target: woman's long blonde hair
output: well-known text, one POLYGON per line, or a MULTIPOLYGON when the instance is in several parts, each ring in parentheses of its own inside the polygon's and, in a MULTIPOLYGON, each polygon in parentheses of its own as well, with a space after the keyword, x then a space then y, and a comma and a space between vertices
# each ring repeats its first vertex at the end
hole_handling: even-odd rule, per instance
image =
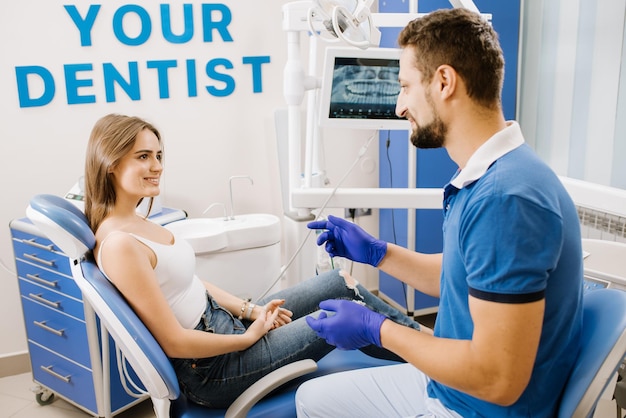
MULTIPOLYGON (((157 129, 149 123, 137 117, 114 114, 109 114, 98 120, 92 129, 87 148, 86 154, 84 182, 85 186, 85 214, 93 231, 97 230, 104 218, 108 215, 116 200, 116 196, 111 171, 118 164, 122 157, 132 150, 137 136, 143 129, 148 129, 153 132, 161 144, 161 136, 157 129)), ((152 207, 152 198, 149 206, 152 207)), ((141 199, 137 204, 141 203, 141 199)))

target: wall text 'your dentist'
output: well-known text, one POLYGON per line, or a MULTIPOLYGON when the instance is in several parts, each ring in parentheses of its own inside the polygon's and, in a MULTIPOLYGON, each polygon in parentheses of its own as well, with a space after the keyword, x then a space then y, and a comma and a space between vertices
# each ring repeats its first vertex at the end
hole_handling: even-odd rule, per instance
MULTIPOLYGON (((233 70, 242 69, 244 74, 250 74, 252 93, 263 93, 263 66, 272 62, 269 55, 242 56, 240 61, 219 57, 200 49, 207 58, 169 59, 154 59, 141 62, 135 60, 124 63, 105 62, 98 64, 87 62, 70 63, 52 68, 41 65, 27 65, 15 67, 19 103, 21 108, 45 106, 52 102, 57 93, 57 85, 63 84, 68 105, 97 103, 98 99, 94 79, 103 90, 105 102, 117 102, 119 92, 134 101, 142 99, 142 89, 158 90, 158 99, 169 99, 171 87, 182 85, 171 81, 184 79, 184 94, 188 97, 197 97, 202 88, 211 97, 224 97, 233 94, 237 85, 233 70)), ((194 4, 182 4, 181 21, 173 21, 169 4, 159 4, 159 16, 155 19, 145 7, 134 4, 123 5, 116 9, 112 16, 112 34, 122 48, 148 48, 158 50, 155 38, 148 42, 153 34, 153 25, 160 24, 160 34, 165 42, 170 45, 187 44, 196 36, 201 36, 203 45, 214 43, 233 43, 233 38, 229 26, 232 21, 232 12, 227 5, 216 3, 199 5, 201 28, 194 29, 194 4), (172 26, 183 29, 175 31, 172 26)), ((94 48, 93 29, 103 6, 93 3, 82 15, 74 5, 63 6, 78 33, 81 48, 94 48)), ((115 50, 107 50, 106 55, 115 56, 115 50)))

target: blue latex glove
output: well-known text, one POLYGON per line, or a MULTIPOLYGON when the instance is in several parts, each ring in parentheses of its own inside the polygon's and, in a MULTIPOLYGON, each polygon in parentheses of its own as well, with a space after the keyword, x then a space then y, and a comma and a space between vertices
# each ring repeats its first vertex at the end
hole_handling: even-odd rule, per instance
POLYGON ((325 242, 325 248, 331 257, 337 256, 347 258, 353 261, 369 264, 375 267, 381 262, 387 251, 387 242, 374 238, 357 225, 347 220, 330 215, 328 220, 310 222, 307 226, 311 229, 326 229, 317 237, 317 244, 321 245, 325 242))
POLYGON ((316 333, 320 337, 324 339, 330 344, 344 350, 351 350, 361 348, 373 344, 381 347, 380 334, 380 329, 384 320, 388 318, 383 315, 373 311, 357 302, 346 300, 336 300, 332 299, 323 301, 319 305, 321 309, 335 313, 329 316, 326 312, 322 311, 316 320, 312 315, 305 318, 306 322, 316 333))

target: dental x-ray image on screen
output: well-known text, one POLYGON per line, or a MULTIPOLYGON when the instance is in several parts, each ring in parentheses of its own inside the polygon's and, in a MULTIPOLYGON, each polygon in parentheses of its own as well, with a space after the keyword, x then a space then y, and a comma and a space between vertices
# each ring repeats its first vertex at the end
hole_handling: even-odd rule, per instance
POLYGON ((348 48, 329 48, 326 56, 324 77, 322 83, 322 92, 321 125, 326 126, 373 129, 409 129, 408 121, 398 118, 395 113, 397 97, 400 91, 400 86, 398 81, 399 65, 399 50, 393 49, 383 49, 355 50, 348 48))

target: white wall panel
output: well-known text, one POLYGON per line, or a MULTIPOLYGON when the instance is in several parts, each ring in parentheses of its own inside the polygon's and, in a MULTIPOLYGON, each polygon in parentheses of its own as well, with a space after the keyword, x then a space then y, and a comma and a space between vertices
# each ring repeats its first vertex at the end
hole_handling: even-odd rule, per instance
POLYGON ((522 39, 522 58, 520 78, 520 92, 519 121, 530 145, 561 175, 626 189, 626 169, 622 162, 626 153, 626 72, 622 66, 626 59, 623 52, 626 0, 585 1, 577 0, 532 0, 523 3, 524 21, 522 39))
POLYGON ((610 155, 613 148, 621 58, 625 2, 621 0, 604 1, 596 2, 597 11, 594 24, 595 31, 592 60, 591 87, 588 105, 589 112, 588 116, 589 120, 587 134, 587 150, 585 158, 584 179, 593 182, 601 184, 609 184, 611 178, 612 160, 610 155))
POLYGON ((552 93, 554 97, 553 102, 553 116, 550 135, 549 150, 550 159, 553 167, 557 172, 566 172, 569 162, 569 153, 565 152, 568 148, 571 131, 572 108, 574 87, 574 74, 573 70, 576 60, 576 43, 578 28, 579 0, 573 0, 568 2, 561 1, 560 16, 558 16, 558 30, 557 47, 555 51, 555 62, 554 81, 552 93))

